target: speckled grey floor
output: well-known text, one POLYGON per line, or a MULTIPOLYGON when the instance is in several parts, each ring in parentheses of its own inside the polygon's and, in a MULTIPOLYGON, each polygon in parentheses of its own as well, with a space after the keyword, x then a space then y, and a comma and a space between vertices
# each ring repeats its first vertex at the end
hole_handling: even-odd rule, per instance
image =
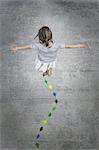
POLYGON ((36 54, 35 50, 30 50, 19 52, 15 54, 11 53, 9 49, 12 44, 26 44, 31 43, 38 30, 42 25, 46 25, 50 26, 53 32, 54 40, 67 43, 78 43, 87 41, 91 48, 83 49, 68 49, 60 50, 58 54, 58 60, 57 67, 52 77, 48 79, 56 91, 59 101, 57 111, 53 116, 46 127, 40 138, 40 142, 41 150, 99 150, 99 2, 95 0, 84 1, 82 0, 43 0, 1 0, 0 3, 0 75, 0 125, 0 150, 36 150, 35 145, 35 136, 40 126, 39 122, 46 117, 49 110, 54 100, 54 98, 45 86, 43 77, 34 69, 34 62, 36 54))

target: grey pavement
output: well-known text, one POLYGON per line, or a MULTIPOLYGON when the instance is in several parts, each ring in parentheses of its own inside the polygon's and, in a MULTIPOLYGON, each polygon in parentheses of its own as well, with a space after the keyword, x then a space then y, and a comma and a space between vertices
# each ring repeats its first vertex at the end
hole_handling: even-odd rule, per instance
POLYGON ((57 110, 50 120, 48 124, 44 129, 39 140, 40 146, 40 150, 99 150, 99 1, 97 0, 21 0, 0 0, 0 150, 36 150, 35 143, 36 142, 35 138, 39 128, 41 120, 46 118, 47 114, 53 103, 54 98, 44 84, 44 80, 41 74, 35 71, 34 64, 36 54, 35 50, 20 51, 14 54, 10 51, 10 47, 15 44, 31 44, 39 28, 44 25, 49 26, 53 32, 53 37, 55 41, 62 42, 69 44, 73 43, 86 42, 89 44, 89 48, 83 49, 67 49, 59 50, 57 66, 52 77, 46 78, 53 86, 53 87, 57 92, 57 97, 59 101, 57 106, 57 110))

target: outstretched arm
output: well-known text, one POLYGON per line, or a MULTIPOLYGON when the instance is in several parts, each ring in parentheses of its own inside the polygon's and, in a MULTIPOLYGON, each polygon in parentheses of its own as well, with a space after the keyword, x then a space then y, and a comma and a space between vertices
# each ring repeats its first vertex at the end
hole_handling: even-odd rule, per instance
POLYGON ((81 44, 75 44, 65 45, 65 48, 88 48, 88 44, 87 43, 83 43, 81 44))
POLYGON ((12 48, 10 49, 14 52, 17 52, 15 51, 20 50, 32 49, 32 45, 18 45, 20 46, 15 46, 12 48))

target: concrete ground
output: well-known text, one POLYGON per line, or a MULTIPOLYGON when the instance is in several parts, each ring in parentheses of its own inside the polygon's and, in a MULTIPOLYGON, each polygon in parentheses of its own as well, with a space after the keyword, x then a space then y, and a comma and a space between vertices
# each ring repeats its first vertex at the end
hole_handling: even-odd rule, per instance
POLYGON ((57 66, 52 77, 50 78, 46 78, 53 86, 53 87, 57 92, 57 97, 59 101, 56 112, 53 115, 48 124, 44 129, 39 140, 40 146, 40 150, 99 150, 99 2, 95 0, 56 0, 0 0, 0 96, 0 136, 0 150, 36 150, 35 143, 35 138, 40 126, 40 121, 46 118, 47 114, 53 103, 54 98, 45 85, 43 77, 34 69, 34 63, 36 54, 35 50, 20 51, 14 54, 10 51, 10 47, 15 44, 31 44, 39 28, 44 25, 49 26, 53 32, 53 37, 55 41, 66 43, 68 44, 73 43, 86 42, 89 44, 89 48, 83 49, 67 49, 59 50, 57 66))

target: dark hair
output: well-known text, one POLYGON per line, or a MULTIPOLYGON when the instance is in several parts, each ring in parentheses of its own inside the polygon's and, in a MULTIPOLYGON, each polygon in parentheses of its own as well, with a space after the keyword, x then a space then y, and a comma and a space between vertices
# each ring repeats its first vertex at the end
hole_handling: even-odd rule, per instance
POLYGON ((49 42, 52 42, 53 44, 52 36, 52 32, 49 27, 45 26, 43 26, 43 27, 39 29, 38 33, 34 39, 38 36, 39 38, 40 43, 47 45, 45 46, 48 47, 49 46, 49 42))

